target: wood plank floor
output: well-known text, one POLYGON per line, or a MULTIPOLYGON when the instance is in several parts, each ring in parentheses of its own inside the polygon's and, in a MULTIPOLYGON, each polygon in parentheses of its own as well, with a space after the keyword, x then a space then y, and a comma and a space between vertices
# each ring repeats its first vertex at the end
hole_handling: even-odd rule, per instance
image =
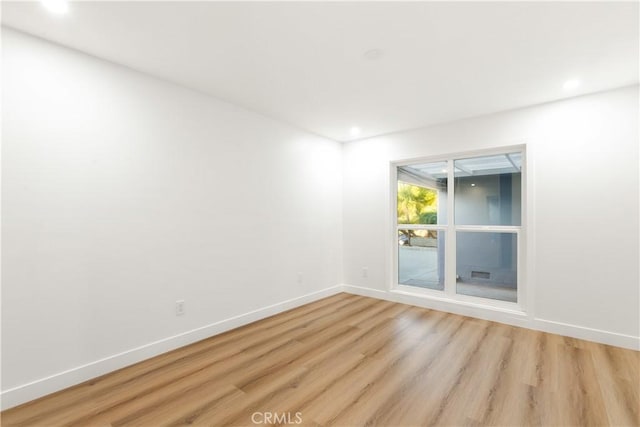
POLYGON ((1 426, 104 426, 257 425, 252 421, 265 422, 264 412, 278 415, 267 419, 271 424, 285 424, 353 426, 519 425, 640 426, 640 357, 638 352, 415 307, 346 294, 339 294, 179 349, 3 412, 1 426))

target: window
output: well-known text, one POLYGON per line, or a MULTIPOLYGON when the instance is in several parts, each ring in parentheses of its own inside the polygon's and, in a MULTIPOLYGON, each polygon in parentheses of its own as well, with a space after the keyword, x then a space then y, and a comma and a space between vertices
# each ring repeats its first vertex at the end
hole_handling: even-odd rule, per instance
POLYGON ((444 262, 445 232, 442 226, 447 220, 446 199, 447 183, 447 161, 397 168, 397 186, 396 197, 398 247, 397 251, 398 277, 399 284, 438 290, 443 290, 445 281, 444 262))
POLYGON ((518 303, 519 272, 522 229, 522 200, 523 148, 486 155, 457 156, 426 162, 414 162, 396 165, 395 186, 396 217, 394 233, 397 243, 395 253, 395 281, 397 286, 410 286, 456 299, 482 298, 486 300, 518 303))

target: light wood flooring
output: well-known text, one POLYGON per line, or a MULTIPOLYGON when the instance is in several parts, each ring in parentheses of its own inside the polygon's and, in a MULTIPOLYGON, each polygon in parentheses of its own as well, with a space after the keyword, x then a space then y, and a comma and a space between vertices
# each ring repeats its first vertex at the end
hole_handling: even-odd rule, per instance
MULTIPOLYGON (((252 413, 272 412, 295 425, 298 412, 303 425, 367 426, 504 425, 579 426, 640 425, 640 359, 639 352, 518 328, 497 323, 347 294, 339 294, 178 349, 1 413, 3 426, 107 426, 252 425, 252 413)), ((253 420, 262 421, 265 417, 259 413, 253 420)))

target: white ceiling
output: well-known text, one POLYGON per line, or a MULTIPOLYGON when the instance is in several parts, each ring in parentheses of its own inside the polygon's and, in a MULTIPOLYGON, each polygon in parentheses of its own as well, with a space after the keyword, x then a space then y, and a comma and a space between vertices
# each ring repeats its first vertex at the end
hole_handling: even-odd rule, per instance
POLYGON ((188 86, 336 140, 351 140, 349 129, 355 125, 362 129, 361 138, 638 83, 638 3, 574 2, 216 2, 92 2, 72 3, 68 14, 56 17, 34 2, 2 2, 2 24, 188 86), (584 83, 575 91, 563 91, 563 81, 577 77, 584 83), (382 56, 373 60, 365 58, 364 52, 380 48, 382 56))

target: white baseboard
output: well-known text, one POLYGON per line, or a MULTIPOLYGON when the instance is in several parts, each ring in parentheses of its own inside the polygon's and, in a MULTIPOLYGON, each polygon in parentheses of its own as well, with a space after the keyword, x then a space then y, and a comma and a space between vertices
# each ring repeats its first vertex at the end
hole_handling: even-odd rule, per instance
POLYGON ((464 302, 454 302, 442 298, 438 298, 423 296, 401 291, 386 291, 350 285, 343 285, 344 292, 385 300, 427 308, 450 313, 503 323, 515 326, 526 327, 528 318, 523 312, 495 307, 488 307, 472 303, 464 302))
POLYGON ((350 285, 343 285, 343 291, 349 293, 385 300, 423 307, 497 322, 555 334, 635 350, 640 350, 640 337, 632 336, 575 325, 543 319, 530 317, 521 313, 495 308, 482 307, 474 304, 459 303, 436 298, 429 298, 416 295, 393 291, 386 291, 350 285))
POLYGON ((565 323, 536 318, 534 321, 534 325, 533 329, 574 338, 586 340, 619 347, 631 349, 636 351, 640 350, 640 337, 622 334, 579 326, 565 323))
POLYGON ((35 381, 2 391, 0 395, 2 410, 7 409, 94 378, 161 354, 195 342, 262 319, 305 304, 339 293, 343 291, 341 284, 332 287, 281 302, 256 310, 226 319, 150 343, 80 366, 35 381))

